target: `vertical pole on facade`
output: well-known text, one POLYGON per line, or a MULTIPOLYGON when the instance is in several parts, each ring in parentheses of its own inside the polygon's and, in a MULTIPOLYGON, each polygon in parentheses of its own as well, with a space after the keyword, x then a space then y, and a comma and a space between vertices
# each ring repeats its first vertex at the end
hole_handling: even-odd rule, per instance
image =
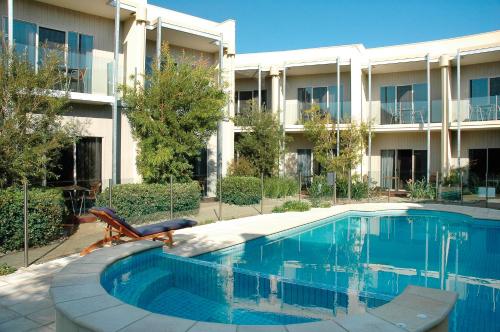
POLYGON ((286 93, 287 69, 286 64, 283 69, 283 175, 286 176, 286 124, 286 111, 287 110, 286 93))
POLYGON ((261 67, 259 64, 258 69, 258 107, 259 113, 261 110, 262 101, 261 88, 262 85, 261 81, 262 77, 261 76, 262 74, 261 67))
POLYGON ((261 176, 261 204, 260 209, 261 209, 260 213, 263 214, 264 197, 264 174, 262 171, 261 176))
POLYGON ((120 31, 120 0, 116 0, 115 15, 115 30, 114 35, 115 39, 114 50, 113 75, 113 95, 114 97, 112 109, 112 178, 113 184, 117 184, 117 175, 118 141, 118 97, 117 93, 118 85, 118 69, 119 53, 120 31))
POLYGON ((460 174, 460 198, 461 202, 462 200, 463 174, 461 168, 461 127, 460 129, 461 123, 461 63, 460 65, 461 57, 460 50, 457 50, 457 106, 456 110, 457 118, 457 167, 460 174))
MULTIPOLYGON (((337 94, 336 103, 337 101, 336 110, 336 155, 339 156, 340 148, 340 129, 339 125, 340 119, 340 61, 339 57, 337 57, 336 62, 336 74, 337 94)), ((337 189, 337 172, 334 172, 334 203, 336 204, 337 199, 336 195, 337 189)))
MULTIPOLYGON (((217 175, 219 179, 219 220, 222 220, 222 157, 223 127, 223 121, 225 120, 220 120, 218 124, 217 137, 217 175)), ((223 37, 221 33, 219 41, 219 73, 218 82, 221 89, 223 88, 223 37)), ((224 118, 227 116, 224 114, 224 118)))
POLYGON ((156 57, 158 71, 161 67, 161 57, 162 37, 162 19, 163 18, 159 17, 157 19, 157 27, 156 46, 156 57))
POLYGON ((13 0, 8 0, 8 45, 10 49, 12 49, 14 45, 13 25, 13 0))
POLYGON ((170 175, 170 219, 173 219, 173 177, 174 176, 170 175))
POLYGON ((430 132, 431 112, 431 88, 430 83, 431 85, 430 76, 430 56, 428 53, 426 56, 426 63, 427 85, 427 177, 426 181, 428 185, 429 184, 430 178, 431 156, 431 150, 430 152, 431 146, 430 142, 431 138, 430 132))
POLYGON ((372 136, 371 132, 372 124, 372 86, 371 88, 372 82, 372 70, 371 63, 369 60, 368 65, 368 97, 369 101, 368 120, 368 196, 370 199, 370 189, 372 180, 371 179, 372 173, 371 175, 371 170, 372 136))
POLYGON ((28 227, 28 182, 24 181, 23 185, 24 193, 24 244, 24 267, 28 267, 29 263, 28 258, 28 248, 29 244, 28 227))
POLYGON ((113 180, 111 179, 109 179, 108 188, 109 197, 108 198, 109 204, 109 208, 112 208, 112 192, 113 180))

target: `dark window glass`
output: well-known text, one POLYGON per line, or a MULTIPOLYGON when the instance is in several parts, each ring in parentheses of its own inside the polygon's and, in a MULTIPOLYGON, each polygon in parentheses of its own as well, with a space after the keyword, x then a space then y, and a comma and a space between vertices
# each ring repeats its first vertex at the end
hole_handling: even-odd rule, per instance
POLYGON ((94 137, 86 137, 78 140, 76 148, 76 162, 77 184, 90 189, 91 184, 101 181, 101 177, 102 173, 101 169, 102 163, 102 138, 94 137))
POLYGON ((397 86, 396 92, 397 96, 397 106, 396 113, 399 118, 399 123, 412 123, 412 85, 404 85, 402 86, 397 86))
POLYGON ((311 86, 306 88, 299 88, 298 91, 298 95, 299 111, 303 111, 307 110, 311 108, 312 96, 312 90, 311 86))
MULTIPOLYGON (((13 20, 14 41, 15 45, 15 50, 18 55, 22 55, 26 57, 29 62, 34 65, 35 61, 36 25, 31 23, 18 20, 13 20)), ((7 44, 8 36, 8 23, 6 19, 4 22, 5 41, 7 44)))
POLYGON ((388 86, 386 87, 381 87, 380 91, 381 113, 381 124, 389 124, 396 123, 397 118, 396 117, 396 106, 395 102, 396 98, 395 91, 396 90, 395 86, 388 86))
POLYGON ((427 83, 420 84, 413 84, 413 104, 414 110, 412 115, 413 119, 413 123, 426 123, 428 115, 427 102, 427 83))
POLYGON ((417 181, 425 179, 427 175, 427 150, 415 150, 414 153, 414 180, 417 181))
POLYGON ((57 48, 65 45, 65 32, 63 31, 40 27, 39 30, 39 41, 40 45, 46 44, 48 48, 57 48))
MULTIPOLYGON (((337 86, 330 86, 328 87, 329 99, 329 110, 331 118, 337 121, 337 86)), ((341 85, 340 88, 340 122, 347 122, 350 118, 350 114, 346 111, 344 109, 344 104, 343 102, 344 98, 343 96, 344 92, 343 85, 341 85)))

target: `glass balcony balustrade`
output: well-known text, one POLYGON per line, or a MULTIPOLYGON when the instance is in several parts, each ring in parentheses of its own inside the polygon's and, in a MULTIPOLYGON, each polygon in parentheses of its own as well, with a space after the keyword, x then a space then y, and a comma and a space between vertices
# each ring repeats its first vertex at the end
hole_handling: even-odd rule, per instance
MULTIPOLYGON (((295 100, 287 100, 285 119, 286 125, 303 125, 308 119, 307 111, 313 107, 313 104, 309 103, 305 103, 299 102, 295 100)), ((339 115, 340 120, 339 123, 349 123, 351 120, 351 101, 342 101, 340 106, 339 115)), ((337 107, 336 103, 330 103, 329 105, 326 103, 316 103, 320 110, 324 114, 329 113, 333 121, 337 122, 337 107)))
MULTIPOLYGON (((428 122, 428 110, 427 101, 409 102, 395 102, 385 103, 377 101, 373 101, 373 109, 378 109, 380 110, 379 114, 376 114, 373 120, 375 124, 387 125, 406 124, 424 124, 428 122)), ((442 119, 442 107, 441 100, 431 100, 431 123, 439 123, 442 119)))
POLYGON ((500 96, 475 97, 473 98, 463 99, 458 102, 455 99, 452 103, 452 114, 451 121, 456 123, 459 119, 462 122, 493 121, 500 120, 500 96))

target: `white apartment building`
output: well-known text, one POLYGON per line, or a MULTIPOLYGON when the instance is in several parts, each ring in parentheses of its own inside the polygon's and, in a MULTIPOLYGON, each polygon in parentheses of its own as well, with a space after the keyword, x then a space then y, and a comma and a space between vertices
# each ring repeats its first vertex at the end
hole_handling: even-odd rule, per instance
POLYGON ((121 0, 118 17, 114 0, 0 0, 0 12, 4 34, 15 43, 16 50, 27 53, 36 67, 39 47, 43 43, 65 47, 67 70, 72 80, 70 97, 72 110, 68 116, 79 120, 86 126, 85 135, 63 158, 61 181, 87 183, 115 178, 117 182, 141 182, 135 163, 137 148, 125 116, 120 114, 120 103, 117 95, 118 115, 114 116, 114 59, 117 54, 118 83, 133 84, 130 75, 146 73, 162 42, 168 42, 174 56, 186 53, 195 57, 202 57, 222 69, 222 78, 226 83, 230 99, 226 110, 227 118, 220 123, 218 133, 211 138, 198 161, 194 161, 193 177, 205 181, 207 196, 214 195, 218 171, 225 175, 229 163, 234 157, 234 143, 241 131, 229 119, 245 109, 250 101, 254 101, 264 109, 278 114, 287 134, 294 139, 286 148, 286 154, 281 164, 281 173, 295 176, 299 171, 305 176, 320 172, 320 165, 315 161, 311 144, 304 135, 303 111, 315 104, 339 120, 340 130, 344 130, 348 121, 370 121, 374 136, 357 173, 370 176, 379 186, 399 187, 407 180, 429 177, 438 172, 447 173, 451 168, 470 165, 469 173, 479 175, 488 171, 491 177, 500 178, 500 31, 427 42, 386 47, 366 48, 360 44, 288 51, 236 54, 235 39, 236 23, 232 20, 214 22, 148 4, 145 0, 121 0), (118 49, 115 53, 116 21, 119 27, 118 49))

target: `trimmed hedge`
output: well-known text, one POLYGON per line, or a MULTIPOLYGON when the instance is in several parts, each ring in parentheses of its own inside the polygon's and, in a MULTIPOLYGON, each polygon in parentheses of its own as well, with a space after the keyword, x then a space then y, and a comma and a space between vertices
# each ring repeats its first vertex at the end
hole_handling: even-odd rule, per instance
MULTIPOLYGON (((132 218, 127 220, 131 223, 138 223, 146 221, 142 217, 156 214, 160 214, 159 217, 164 218, 166 213, 170 213, 170 184, 142 184, 119 184, 112 187, 112 206, 117 212, 121 216, 125 218, 132 218), (160 213, 164 213, 163 217, 160 213)), ((193 212, 199 209, 200 203, 200 187, 198 182, 193 181, 185 183, 173 183, 173 212, 193 212)), ((97 197, 96 206, 109 206, 109 188, 107 188, 97 197)))
POLYGON ((283 178, 271 177, 273 178, 268 178, 264 180, 264 189, 265 197, 270 198, 280 198, 284 197, 291 196, 298 194, 299 185, 297 180, 291 177, 283 178))
MULTIPOLYGON (((28 212, 29 246, 38 246, 45 245, 63 236, 64 232, 62 225, 69 215, 69 211, 66 206, 62 191, 55 189, 30 189, 28 199, 29 199, 28 212)), ((23 220, 24 202, 23 190, 12 188, 0 190, 0 251, 4 252, 21 249, 24 245, 24 222, 23 220)))
MULTIPOLYGON (((229 176, 222 179, 222 202, 229 204, 240 205, 252 205, 260 202, 261 198, 261 179, 254 177, 229 176)), ((220 199, 219 184, 217 187, 217 198, 220 199)))

